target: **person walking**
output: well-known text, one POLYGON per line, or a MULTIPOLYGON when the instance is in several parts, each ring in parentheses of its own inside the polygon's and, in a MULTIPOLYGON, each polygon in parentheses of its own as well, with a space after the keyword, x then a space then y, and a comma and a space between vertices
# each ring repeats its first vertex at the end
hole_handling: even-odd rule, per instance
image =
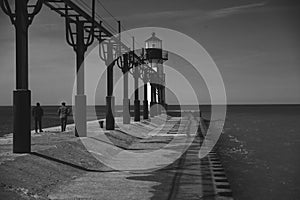
POLYGON ((61 124, 61 132, 62 132, 66 131, 67 119, 67 118, 70 113, 70 111, 68 107, 67 107, 65 102, 62 102, 61 105, 61 107, 59 107, 58 112, 59 118, 60 116, 61 124))
POLYGON ((39 102, 37 102, 35 107, 32 110, 32 116, 34 117, 35 123, 35 133, 38 133, 38 128, 40 132, 43 132, 42 127, 42 118, 44 114, 44 112, 39 102))

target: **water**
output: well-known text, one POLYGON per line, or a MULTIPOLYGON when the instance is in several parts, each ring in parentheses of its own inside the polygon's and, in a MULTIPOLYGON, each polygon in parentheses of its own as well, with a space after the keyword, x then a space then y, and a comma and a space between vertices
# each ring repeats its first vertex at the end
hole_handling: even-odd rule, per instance
POLYGON ((300 193, 299 187, 300 181, 300 159, 299 155, 300 149, 300 105, 295 105, 265 106, 229 106, 224 128, 223 133, 218 143, 218 150, 227 175, 233 191, 235 199, 299 199, 300 193))
MULTIPOLYGON (((13 108, 10 106, 0 106, 0 137, 13 131, 13 108)), ((60 121, 59 117, 57 113, 59 106, 42 106, 44 110, 43 125, 42 123, 43 128, 51 127, 60 125, 60 121)), ((105 117, 105 106, 98 106, 94 109, 93 107, 87 107, 87 118, 88 120, 92 120, 101 119, 105 117), (96 110, 96 113, 97 117, 95 117, 94 110, 96 110)), ((73 116, 68 117, 68 124, 73 123, 74 123, 73 116)), ((34 122, 32 118, 31 128, 34 129, 34 122)))
MULTIPOLYGON (((253 121, 261 122, 257 128, 263 130, 269 127, 270 123, 272 124, 277 123, 274 127, 283 127, 286 123, 290 124, 291 119, 298 118, 299 120, 300 110, 300 105, 236 105, 234 106, 228 106, 225 127, 229 126, 233 126, 235 124, 227 124, 231 121, 237 118, 246 119, 238 126, 242 129, 248 130, 251 125, 253 121), (280 118, 280 122, 278 122, 278 117, 280 118), (271 122, 273 118, 275 121, 271 122)), ((0 106, 0 137, 7 133, 11 133, 13 128, 13 108, 10 106, 0 106)), ((60 123, 57 113, 58 106, 43 106, 44 111, 43 126, 44 127, 58 126, 60 123)), ((211 107, 207 105, 196 106, 194 105, 186 105, 182 106, 174 105, 168 105, 169 114, 173 115, 180 110, 197 110, 201 109, 203 115, 205 119, 210 119, 210 115, 211 107)), ((87 106, 87 120, 93 120, 100 119, 105 117, 105 106, 95 106, 97 107, 87 106), (95 109, 97 117, 95 117, 94 111, 95 109)), ((121 112, 122 106, 116 106, 116 116, 121 116, 121 112)), ((73 123, 73 119, 71 115, 68 123, 73 123)), ((133 117, 133 106, 131 106, 131 114, 133 117)), ((32 120, 32 129, 34 124, 32 120)))
MULTIPOLYGON (((10 106, 0 106, 0 137, 13 131, 13 108, 10 106)), ((44 110, 43 125, 42 123, 43 128, 51 127, 60 125, 60 120, 57 113, 59 106, 41 106, 44 110)), ((93 107, 95 106, 87 106, 87 120, 94 120, 101 119, 105 118, 105 111, 106 109, 104 105, 93 107)), ((187 110, 199 110, 199 106, 182 106, 170 105, 169 107, 170 111, 169 114, 174 116, 178 116, 178 110, 182 109, 187 110)), ((122 106, 116 104, 115 111, 115 116, 118 117, 122 116, 122 106)), ((207 117, 209 116, 210 106, 201 106, 201 110, 202 108, 207 113, 207 117)), ((74 123, 73 116, 68 117, 68 124, 74 123)), ((134 116, 134 108, 131 104, 130 110, 131 116, 134 116)), ((34 122, 32 118, 31 128, 34 129, 34 122)), ((143 113, 141 110, 141 116, 143 113)), ((142 105, 141 108, 142 110, 142 105)))

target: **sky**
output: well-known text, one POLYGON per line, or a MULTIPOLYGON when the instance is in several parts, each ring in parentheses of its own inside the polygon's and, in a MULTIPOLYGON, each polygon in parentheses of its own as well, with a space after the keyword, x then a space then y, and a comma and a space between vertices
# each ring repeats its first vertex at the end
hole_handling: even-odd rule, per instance
MULTIPOLYGON (((121 20, 123 26, 128 30, 143 27, 160 27, 179 31, 201 44, 216 64, 223 79, 226 91, 227 100, 228 104, 283 104, 300 103, 300 21, 300 2, 296 0, 193 0, 186 1, 182 0, 147 1, 143 0, 120 0, 116 1, 100 0, 106 9, 117 19, 121 20)), ((64 21, 62 17, 52 11, 48 7, 44 6, 41 11, 35 18, 29 29, 29 43, 30 89, 32 93, 32 102, 40 101, 44 105, 55 105, 63 101, 71 102, 75 71, 75 54, 73 50, 66 42, 64 21)), ((12 92, 15 87, 15 31, 8 17, 1 11, 0 14, 0 105, 12 105, 12 92)), ((199 92, 203 91, 203 95, 200 95, 200 103, 206 104, 210 102, 205 83, 199 77, 199 92)), ((116 21, 102 8, 98 6, 97 11, 113 28, 117 27, 116 21)), ((184 96, 182 103, 189 103, 189 94, 180 92, 184 91, 184 87, 179 84, 175 93, 184 96)), ((174 84, 178 79, 175 73, 170 73, 167 77, 167 84, 174 84)), ((97 94, 103 104, 105 96, 105 89, 97 94)), ((105 81, 101 81, 102 87, 106 88, 105 81)), ((118 71, 116 76, 121 76, 118 71)), ((172 61, 166 64, 172 65, 172 61)), ((148 39, 147 35, 144 40, 148 39)))

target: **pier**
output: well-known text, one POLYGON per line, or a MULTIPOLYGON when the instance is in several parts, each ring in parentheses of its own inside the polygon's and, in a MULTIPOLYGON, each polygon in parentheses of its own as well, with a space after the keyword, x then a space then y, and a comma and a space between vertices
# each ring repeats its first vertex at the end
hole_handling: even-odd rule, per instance
POLYGON ((178 199, 182 200, 205 199, 232 199, 230 187, 221 164, 213 150, 204 158, 199 157, 199 152, 206 133, 207 128, 202 118, 191 112, 179 112, 178 116, 168 115, 168 104, 166 94, 168 76, 165 72, 164 63, 169 59, 167 51, 163 49, 163 42, 155 32, 149 33, 150 38, 145 38, 145 46, 137 49, 134 35, 131 46, 125 45, 122 39, 122 26, 121 21, 115 20, 118 32, 115 33, 99 17, 96 8, 100 5, 98 1, 92 0, 88 3, 84 1, 58 0, 38 0, 33 4, 23 0, 14 0, 15 11, 7 0, 1 0, 1 8, 15 26, 16 40, 16 87, 13 93, 13 102, 14 114, 13 133, 0 139, 1 144, 0 148, 1 152, 0 166, 1 176, 1 197, 23 199, 29 198, 42 199, 140 199, 178 199), (58 127, 45 128, 43 133, 33 134, 31 130, 31 92, 28 84, 29 80, 28 69, 28 30, 44 5, 52 11, 61 16, 65 23, 65 34, 66 42, 75 53, 75 70, 76 84, 74 97, 75 101, 73 114, 74 118, 74 124, 68 126, 68 130, 61 133, 58 127), (99 52, 99 61, 105 62, 106 78, 106 107, 105 118, 87 122, 87 96, 85 92, 85 68, 90 67, 85 64, 85 57, 88 50, 97 41, 99 52), (121 70, 123 77, 123 95, 122 116, 116 118, 114 88, 114 70, 121 70), (129 83, 129 77, 133 77, 134 87, 134 116, 130 116, 129 83), (140 96, 140 81, 142 81, 143 95, 142 110, 140 96))
POLYGON ((211 1, 154 0, 150 1, 72 0, 0 0, 0 98, 0 199, 26 200, 31 199, 125 199, 150 200, 195 199, 240 199, 244 200, 263 199, 281 200, 286 199, 300 199, 299 153, 300 131, 300 67, 299 19, 300 1, 288 1, 284 0, 230 1, 219 0, 211 1))
POLYGON ((46 128, 44 133, 36 135, 32 132, 32 154, 11 154, 12 135, 0 139, 2 152, 0 169, 3 173, 2 182, 7 190, 0 192, 8 197, 23 197, 57 199, 83 198, 88 199, 200 199, 232 199, 232 194, 222 166, 215 153, 213 152, 203 159, 199 159, 198 153, 203 137, 203 131, 206 127, 190 113, 184 113, 183 117, 169 117, 165 122, 166 116, 160 115, 150 119, 132 123, 128 125, 123 125, 122 118, 116 118, 116 122, 121 125, 110 131, 101 128, 98 121, 88 122, 88 128, 87 137, 81 138, 74 136, 75 126, 70 124, 67 132, 59 133, 59 127, 46 128), (155 157, 143 157, 139 160, 135 157, 123 157, 122 151, 139 154, 150 152, 155 152, 162 149, 164 150, 155 157), (185 153, 176 154, 183 148, 185 153), (159 132, 152 132, 155 128, 159 132), (104 139, 109 137, 109 142, 104 139), (194 136, 189 134, 195 132, 194 136), (191 145, 185 146, 188 142, 191 145))

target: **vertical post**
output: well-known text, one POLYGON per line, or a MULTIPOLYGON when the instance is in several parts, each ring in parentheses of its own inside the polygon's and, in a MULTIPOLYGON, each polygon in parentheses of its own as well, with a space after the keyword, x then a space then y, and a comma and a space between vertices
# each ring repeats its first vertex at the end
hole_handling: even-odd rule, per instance
POLYGON ((134 67, 134 97, 135 95, 134 104, 134 121, 140 121, 140 109, 139 92, 139 88, 138 84, 139 72, 138 65, 135 64, 134 53, 135 53, 134 42, 135 44, 134 38, 133 36, 133 58, 134 62, 133 60, 135 66, 134 67))
POLYGON ((158 102, 158 86, 157 81, 154 85, 154 95, 153 93, 154 97, 154 103, 153 107, 154 111, 154 116, 157 116, 158 114, 158 108, 157 110, 158 104, 157 106, 158 102))
POLYGON ((161 77, 162 81, 161 86, 161 103, 164 108, 164 74, 162 71, 161 77))
POLYGON ((109 130, 114 130, 115 128, 114 110, 115 104, 115 100, 113 94, 113 69, 115 62, 114 64, 113 57, 113 44, 109 41, 107 45, 107 59, 106 63, 107 67, 107 88, 106 107, 106 129, 109 130))
POLYGON ((86 137, 87 133, 86 110, 86 98, 84 86, 84 60, 85 52, 89 46, 93 43, 94 39, 94 34, 95 4, 95 0, 92 0, 92 22, 85 21, 81 21, 79 17, 76 17, 76 21, 72 21, 70 20, 68 11, 69 9, 65 3, 65 13, 66 39, 68 44, 74 48, 76 55, 76 84, 75 107, 75 136, 80 137, 86 137), (88 36, 85 36, 85 24, 90 24, 90 28, 89 31, 88 36), (76 24, 76 31, 72 30, 71 24, 76 24), (74 34, 76 37, 75 39, 74 34))
POLYGON ((134 71, 134 90, 135 88, 134 95, 135 96, 134 103, 134 121, 140 121, 140 105, 139 96, 138 75, 139 71, 138 73, 138 66, 135 66, 134 71))
POLYGON ((158 81, 157 90, 158 88, 158 100, 157 111, 159 115, 160 115, 162 111, 161 107, 163 106, 163 91, 162 93, 163 87, 163 62, 164 61, 160 60, 159 61, 157 64, 157 75, 159 80, 158 81))
POLYGON ((123 76, 123 124, 130 124, 130 115, 129 110, 130 110, 129 106, 128 91, 128 78, 129 64, 129 60, 128 56, 129 56, 127 53, 122 55, 121 51, 121 21, 118 21, 118 33, 119 31, 118 38, 119 42, 118 49, 119 52, 118 53, 119 58, 121 61, 120 65, 118 62, 119 67, 122 68, 123 76), (123 64, 122 63, 122 57, 123 55, 123 64), (124 66, 120 66, 121 65, 123 65, 124 66))
POLYGON ((31 135, 30 131, 31 125, 31 93, 28 87, 28 27, 32 22, 35 15, 38 14, 42 7, 42 0, 38 0, 35 5, 30 5, 33 10, 31 13, 28 13, 28 0, 26 1, 15 0, 15 14, 10 7, 10 3, 6 0, 1 0, 0 5, 5 14, 9 16, 12 23, 15 27, 16 39, 16 90, 13 91, 13 113, 14 117, 13 122, 13 153, 29 153, 31 150, 31 135))
POLYGON ((28 88, 28 20, 27 1, 15 0, 15 12, 16 44, 16 89, 13 93, 13 107, 14 113, 13 136, 13 153, 29 153, 31 150, 31 135, 30 131, 31 125, 31 92, 28 88))
POLYGON ((118 49, 119 53, 118 51, 120 57, 121 55, 121 21, 118 21, 118 38, 119 42, 118 49))
POLYGON ((87 133, 86 112, 86 95, 83 93, 85 92, 84 85, 84 57, 86 49, 86 47, 84 41, 84 22, 78 21, 76 24, 76 34, 77 32, 76 41, 76 46, 75 51, 76 49, 76 80, 77 92, 75 96, 75 114, 76 112, 75 119, 75 136, 80 137, 86 137, 87 133))
MULTIPOLYGON (((148 100, 147 98, 148 94, 147 85, 148 87, 147 82, 145 79, 144 84, 144 94, 143 109, 143 119, 148 119, 149 117, 148 104, 148 100)), ((147 73, 145 69, 144 73, 147 73)))
POLYGON ((129 107, 128 90, 128 68, 129 70, 128 61, 128 54, 124 54, 123 56, 124 60, 123 73, 123 90, 124 94, 123 101, 123 124, 130 124, 130 118, 129 107))
POLYGON ((159 84, 157 84, 157 105, 156 103, 157 110, 157 114, 160 115, 161 113, 161 104, 162 106, 161 102, 162 98, 161 97, 162 92, 161 94, 161 85, 159 84))
POLYGON ((151 95, 150 110, 150 116, 153 117, 157 115, 156 102, 156 85, 155 83, 151 83, 151 95))
POLYGON ((166 98, 165 91, 165 73, 163 73, 163 77, 161 78, 163 78, 162 93, 162 103, 165 110, 166 112, 167 110, 166 98))

